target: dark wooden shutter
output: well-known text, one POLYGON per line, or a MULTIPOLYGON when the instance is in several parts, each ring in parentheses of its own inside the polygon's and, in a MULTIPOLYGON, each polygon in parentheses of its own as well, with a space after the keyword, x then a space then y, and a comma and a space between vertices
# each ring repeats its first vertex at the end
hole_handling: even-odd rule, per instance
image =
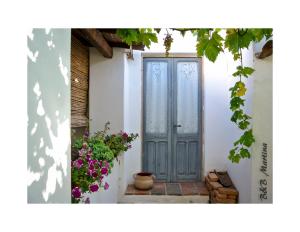
POLYGON ((81 43, 82 42, 72 35, 71 58, 71 81, 72 79, 71 86, 71 125, 74 129, 74 127, 84 127, 88 125, 88 100, 89 78, 89 48, 81 43))

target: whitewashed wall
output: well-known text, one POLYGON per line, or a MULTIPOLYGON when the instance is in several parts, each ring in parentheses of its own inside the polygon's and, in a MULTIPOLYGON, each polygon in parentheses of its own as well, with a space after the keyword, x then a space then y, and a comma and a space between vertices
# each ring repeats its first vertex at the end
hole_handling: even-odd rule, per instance
MULTIPOLYGON (((229 90, 235 83, 237 79, 233 79, 232 75, 235 71, 236 66, 241 65, 237 62, 234 62, 232 56, 227 51, 223 54, 220 54, 216 62, 213 63, 206 59, 204 59, 203 71, 204 75, 204 85, 203 89, 204 93, 204 164, 203 168, 204 174, 213 169, 220 170, 227 170, 235 185, 239 191, 240 202, 250 202, 251 192, 251 160, 241 160, 239 164, 233 164, 228 159, 229 150, 233 148, 233 142, 240 138, 241 132, 234 123, 230 121, 233 112, 230 109, 230 94, 229 90)), ((247 92, 245 97, 246 99, 246 104, 244 109, 246 113, 251 115, 252 99, 252 82, 251 77, 246 82, 247 92)), ((243 64, 249 66, 253 67, 253 58, 252 47, 247 51, 243 51, 243 64)))
POLYGON ((70 92, 70 61, 71 29, 34 29, 28 36, 28 66, 27 73, 28 77, 27 96, 28 109, 27 150, 27 199, 28 203, 71 203, 70 148, 70 102, 71 97, 70 92))
POLYGON ((142 132, 142 93, 142 63, 141 52, 137 51, 134 51, 134 60, 127 59, 124 55, 125 60, 124 91, 124 130, 129 133, 138 133, 139 137, 134 141, 132 145, 132 149, 128 150, 124 156, 124 174, 126 179, 125 183, 133 183, 133 174, 141 171, 142 167, 142 155, 141 157, 142 142, 141 138, 142 132))
MULTIPOLYGON (((232 162, 228 160, 226 155, 227 170, 230 176, 237 189, 239 190, 239 203, 251 203, 251 159, 241 159, 238 164, 232 162)), ((253 90, 253 75, 247 79, 243 77, 243 80, 246 84, 247 91, 245 97, 246 100, 244 110, 247 115, 252 115, 253 90)), ((228 134, 231 138, 231 143, 229 143, 229 151, 233 146, 233 142, 240 138, 240 137, 243 132, 234 124, 227 117, 228 122, 234 127, 232 131, 228 131, 228 134)), ((243 50, 243 65, 253 67, 253 49, 250 44, 249 50, 243 50)), ((228 53, 228 57, 230 65, 230 69, 228 74, 231 81, 230 86, 233 86, 236 80, 231 76, 235 71, 235 67, 241 63, 232 63, 233 57, 228 53)), ((230 96, 230 92, 228 90, 228 98, 230 96)), ((229 99, 227 105, 229 108, 229 102, 230 98, 229 99)), ((230 110, 230 118, 232 114, 230 110)), ((228 150, 226 154, 228 156, 228 150)))
MULTIPOLYGON (((262 59, 254 58, 254 67, 256 71, 254 73, 253 119, 253 131, 256 141, 253 147, 252 173, 251 203, 272 203, 273 199, 273 181, 272 177, 273 169, 272 160, 273 156, 272 125, 272 56, 262 59)), ((260 52, 263 45, 264 45, 265 41, 260 43, 255 45, 254 52, 260 52)))
MULTIPOLYGON (((124 129, 124 58, 123 49, 113 49, 113 58, 111 59, 104 58, 95 48, 90 48, 90 71, 89 94, 89 108, 90 128, 90 132, 91 134, 104 129, 104 125, 108 120, 111 124, 109 133, 117 133, 124 129)), ((110 186, 108 190, 102 190, 96 193, 91 194, 90 197, 91 203, 115 203, 118 201, 118 197, 120 190, 120 183, 124 182, 118 178, 123 178, 123 167, 124 163, 122 155, 119 163, 115 160, 112 172, 104 181, 108 182, 110 186)))

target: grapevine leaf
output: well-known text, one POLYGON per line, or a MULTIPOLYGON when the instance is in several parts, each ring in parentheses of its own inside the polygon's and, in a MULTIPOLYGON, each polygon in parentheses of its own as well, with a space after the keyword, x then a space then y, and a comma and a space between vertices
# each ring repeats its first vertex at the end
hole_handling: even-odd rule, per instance
POLYGON ((252 74, 255 70, 254 69, 250 67, 246 67, 238 66, 237 69, 237 71, 231 75, 235 76, 234 77, 238 76, 242 76, 247 77, 252 74))
POLYGON ((239 124, 238 124, 240 129, 245 130, 248 126, 250 123, 248 121, 244 120, 244 121, 239 122, 239 124))
POLYGON ((250 44, 254 39, 255 41, 255 38, 251 31, 252 30, 245 29, 247 30, 243 30, 241 29, 242 32, 238 35, 239 41, 239 48, 248 48, 250 44))
POLYGON ((243 158, 250 158, 250 151, 249 153, 248 149, 244 148, 241 148, 240 152, 240 156, 243 158))
POLYGON ((239 163, 240 159, 241 158, 239 154, 234 151, 237 149, 234 149, 230 150, 230 152, 228 158, 230 160, 234 163, 239 163))
POLYGON ((249 67, 242 67, 240 71, 241 71, 241 74, 246 77, 247 77, 252 74, 255 70, 253 68, 249 67))
POLYGON ((238 140, 234 142, 234 146, 237 146, 240 142, 240 140, 238 140))
POLYGON ((247 88, 245 88, 245 84, 243 82, 239 82, 238 87, 239 87, 236 93, 236 96, 239 97, 244 96, 247 90, 247 88))
POLYGON ((233 29, 227 29, 226 34, 227 32, 227 34, 225 38, 225 48, 229 48, 228 49, 232 54, 234 54, 238 53, 239 49, 239 40, 238 33, 233 29))
POLYGON ((271 36, 272 38, 272 34, 273 30, 269 28, 258 29, 254 28, 255 29, 250 29, 255 38, 256 43, 257 42, 261 41, 265 36, 266 40, 270 38, 271 36))
POLYGON ((249 130, 244 132, 244 134, 242 135, 240 139, 240 143, 248 147, 250 147, 255 141, 254 137, 252 133, 252 129, 249 130))
POLYGON ((196 46, 197 50, 197 54, 200 58, 201 57, 205 55, 210 61, 215 62, 216 59, 220 52, 223 51, 222 44, 223 38, 218 34, 219 30, 217 29, 213 32, 211 38, 210 37, 209 33, 210 29, 200 29, 198 30, 197 31, 197 44, 196 46))
POLYGON ((230 108, 233 112, 234 111, 239 108, 241 107, 239 106, 244 106, 244 102, 245 100, 239 97, 235 97, 231 99, 230 104, 230 108))
POLYGON ((197 54, 200 58, 201 57, 204 55, 204 52, 208 44, 209 40, 208 38, 203 38, 199 41, 198 41, 196 46, 197 50, 197 54))
POLYGON ((205 51, 205 55, 210 61, 215 62, 216 59, 220 52, 222 51, 220 47, 215 44, 212 40, 210 40, 207 45, 205 51))
POLYGON ((237 123, 237 121, 243 118, 243 110, 239 109, 241 110, 236 110, 233 114, 231 118, 231 121, 237 123))

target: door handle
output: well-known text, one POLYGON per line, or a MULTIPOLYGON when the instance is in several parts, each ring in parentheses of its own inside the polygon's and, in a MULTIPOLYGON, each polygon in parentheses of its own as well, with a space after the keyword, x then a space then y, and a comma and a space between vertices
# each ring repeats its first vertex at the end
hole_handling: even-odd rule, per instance
POLYGON ((173 127, 181 127, 181 125, 173 125, 173 127))

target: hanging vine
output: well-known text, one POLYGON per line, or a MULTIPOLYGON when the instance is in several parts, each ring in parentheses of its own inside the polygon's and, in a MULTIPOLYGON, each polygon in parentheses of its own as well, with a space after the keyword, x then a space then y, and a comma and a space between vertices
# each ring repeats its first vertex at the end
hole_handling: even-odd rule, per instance
MULTIPOLYGON (((251 67, 244 66, 243 61, 242 49, 247 49, 252 42, 259 42, 264 38, 269 39, 272 35, 272 29, 239 29, 241 28, 226 29, 226 35, 224 39, 220 33, 222 29, 214 29, 210 28, 200 29, 172 28, 171 30, 180 32, 183 37, 186 32, 190 32, 197 37, 197 41, 196 48, 198 57, 202 57, 205 56, 210 61, 215 62, 219 54, 226 49, 233 55, 233 59, 240 62, 232 76, 237 79, 233 87, 228 90, 231 92, 230 109, 233 113, 231 119, 242 132, 240 138, 234 142, 233 147, 229 152, 228 159, 235 163, 239 163, 240 159, 249 158, 251 157, 249 149, 255 141, 250 124, 251 117, 244 112, 245 100, 245 95, 247 91, 246 85, 244 81, 252 75, 255 70, 251 67)), ((122 39, 126 43, 130 45, 134 42, 144 43, 149 48, 152 42, 158 43, 157 35, 162 30, 158 29, 118 29, 117 33, 122 39)), ((164 44, 166 51, 166 55, 168 57, 173 39, 167 30, 167 34, 164 40, 164 44)))

